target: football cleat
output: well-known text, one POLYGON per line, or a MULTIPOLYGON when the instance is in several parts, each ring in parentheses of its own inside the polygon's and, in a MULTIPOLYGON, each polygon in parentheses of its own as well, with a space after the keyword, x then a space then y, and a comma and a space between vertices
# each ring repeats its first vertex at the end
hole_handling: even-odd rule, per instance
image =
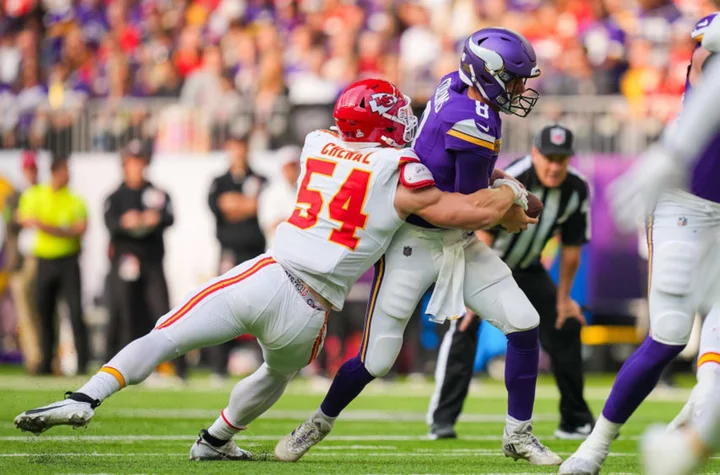
POLYGON ((298 460, 312 447, 323 440, 330 432, 333 427, 324 420, 319 418, 309 419, 304 422, 289 435, 282 438, 275 447, 275 455, 277 460, 287 462, 294 462, 298 460))
POLYGON ((579 449, 569 458, 562 463, 559 470, 559 475, 598 475, 607 455, 599 452, 593 452, 588 449, 584 449, 582 444, 579 449))
POLYGON ((93 409, 99 405, 99 401, 93 400, 81 393, 75 393, 67 392, 64 400, 49 405, 26 411, 18 415, 13 421, 18 429, 38 435, 51 428, 58 425, 68 425, 72 426, 76 429, 80 427, 86 427, 94 414, 93 409))
POLYGON ((689 475, 693 473, 701 461, 693 447, 688 436, 682 432, 676 430, 668 431, 664 426, 653 426, 643 435, 640 445, 641 458, 645 473, 655 475, 689 475))
POLYGON ((513 433, 508 433, 507 428, 504 430, 503 439, 503 451, 506 456, 511 458, 516 461, 520 459, 525 459, 533 465, 558 465, 562 462, 561 458, 546 447, 534 436, 533 432, 532 421, 527 421, 517 426, 513 433))
POLYGON ((584 425, 571 428, 565 427, 561 425, 554 433, 554 437, 557 439, 566 440, 584 440, 588 437, 592 430, 592 426, 589 422, 584 425))
POLYGON ((216 447, 207 442, 203 437, 206 431, 202 429, 197 440, 192 446, 190 452, 189 459, 193 461, 212 460, 252 460, 252 453, 238 447, 234 441, 230 440, 222 446, 216 447))
POLYGON ((451 439, 455 439, 458 437, 453 427, 449 425, 445 426, 432 426, 430 433, 428 435, 429 440, 451 439))

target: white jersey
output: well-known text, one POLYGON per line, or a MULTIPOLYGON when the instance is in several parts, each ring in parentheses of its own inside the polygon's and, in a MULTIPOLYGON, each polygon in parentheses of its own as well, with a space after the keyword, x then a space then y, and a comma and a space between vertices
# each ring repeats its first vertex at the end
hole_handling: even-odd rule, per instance
POLYGON ((301 157, 301 171, 295 208, 291 217, 278 226, 270 254, 281 264, 330 302, 336 310, 342 309, 346 297, 354 283, 384 254, 394 234, 404 222, 397 214, 394 201, 399 180, 412 189, 435 184, 430 173, 421 163, 412 150, 379 147, 374 144, 346 143, 336 134, 326 130, 318 130, 307 135, 301 157))

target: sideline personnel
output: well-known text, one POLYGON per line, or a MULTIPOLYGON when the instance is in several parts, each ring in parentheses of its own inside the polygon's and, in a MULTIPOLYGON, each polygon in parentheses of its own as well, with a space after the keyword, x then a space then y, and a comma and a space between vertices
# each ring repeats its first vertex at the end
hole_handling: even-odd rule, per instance
POLYGON ((138 140, 132 140, 122 152, 123 183, 105 200, 105 223, 110 235, 111 278, 110 283, 111 301, 117 321, 111 326, 115 329, 108 334, 108 352, 112 354, 151 330, 156 322, 152 319, 169 311, 169 294, 163 267, 164 249, 163 233, 174 221, 170 197, 166 192, 156 187, 146 179, 145 174, 151 155, 150 150, 138 140))
POLYGON ((49 183, 36 185, 25 191, 21 196, 18 211, 18 220, 23 227, 37 229, 33 253, 37 260, 36 300, 41 329, 42 360, 39 369, 39 374, 51 374, 54 351, 57 341, 55 316, 58 298, 61 294, 68 305, 77 354, 78 374, 86 373, 89 357, 89 346, 81 299, 81 278, 78 258, 81 250, 81 239, 87 228, 87 211, 83 200, 68 188, 69 176, 68 156, 53 154, 49 183))

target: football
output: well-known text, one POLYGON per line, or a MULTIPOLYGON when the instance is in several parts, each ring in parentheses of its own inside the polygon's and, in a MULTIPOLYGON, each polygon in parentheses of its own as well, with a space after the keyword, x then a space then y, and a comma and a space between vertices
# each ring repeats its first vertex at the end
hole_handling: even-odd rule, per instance
POLYGON ((525 213, 532 218, 537 218, 543 210, 543 204, 541 200, 537 196, 532 193, 528 192, 528 208, 525 213))

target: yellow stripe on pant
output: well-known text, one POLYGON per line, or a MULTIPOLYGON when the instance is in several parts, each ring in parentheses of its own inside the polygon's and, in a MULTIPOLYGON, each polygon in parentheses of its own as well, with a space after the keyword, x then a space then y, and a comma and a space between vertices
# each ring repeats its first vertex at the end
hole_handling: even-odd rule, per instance
POLYGON ((360 359, 364 364, 369 340, 369 336, 373 314, 384 275, 385 269, 385 257, 384 254, 376 264, 373 286, 372 291, 368 305, 361 347, 360 359))

